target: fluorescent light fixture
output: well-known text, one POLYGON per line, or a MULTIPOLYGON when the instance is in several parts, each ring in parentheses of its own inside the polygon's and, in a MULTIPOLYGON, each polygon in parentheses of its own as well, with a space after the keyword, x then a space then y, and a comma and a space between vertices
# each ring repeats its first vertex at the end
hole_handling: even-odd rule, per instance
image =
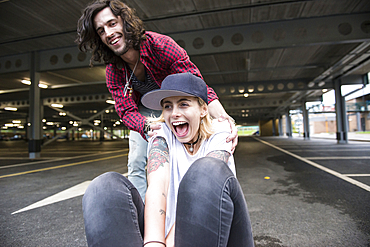
POLYGON ((61 108, 65 107, 61 104, 57 104, 54 103, 50 105, 52 106, 50 107, 61 108))
POLYGON ((17 108, 13 107, 5 107, 4 110, 13 111, 17 111, 17 108))
POLYGON ((22 83, 27 85, 31 85, 31 81, 27 80, 21 80, 22 83))
POLYGON ((12 123, 7 123, 3 125, 6 127, 14 127, 14 124, 12 123))
MULTIPOLYGON (((48 85, 44 82, 40 82, 38 85, 39 87, 44 89, 48 88, 48 85)), ((21 80, 22 83, 26 85, 31 85, 31 81, 29 80, 21 80)))
POLYGON ((64 127, 61 127, 61 130, 66 130, 68 128, 64 127))
POLYGON ((15 124, 20 124, 21 122, 21 120, 13 120, 12 123, 15 124))
POLYGON ((106 100, 106 103, 111 104, 115 104, 115 101, 113 100, 106 100))
POLYGON ((44 89, 48 88, 48 85, 44 84, 40 84, 42 83, 38 84, 39 87, 44 89))

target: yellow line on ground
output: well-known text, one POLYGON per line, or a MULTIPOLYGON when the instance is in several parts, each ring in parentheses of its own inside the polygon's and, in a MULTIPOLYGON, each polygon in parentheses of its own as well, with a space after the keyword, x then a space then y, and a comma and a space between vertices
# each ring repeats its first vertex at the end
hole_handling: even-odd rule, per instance
POLYGON ((62 165, 57 166, 38 169, 22 172, 11 174, 0 176, 0 179, 3 178, 18 176, 33 173, 40 172, 44 171, 57 169, 74 166, 77 165, 85 164, 87 163, 100 161, 104 160, 111 159, 123 156, 127 156, 129 154, 126 154, 128 153, 124 154, 113 156, 96 159, 92 160, 88 160, 74 163, 62 165))

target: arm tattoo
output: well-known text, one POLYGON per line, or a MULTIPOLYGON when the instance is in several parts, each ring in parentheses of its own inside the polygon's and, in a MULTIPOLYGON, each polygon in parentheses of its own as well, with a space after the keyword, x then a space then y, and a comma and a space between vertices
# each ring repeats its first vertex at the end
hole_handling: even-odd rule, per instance
POLYGON ((165 163, 169 163, 169 152, 167 144, 164 138, 160 137, 157 137, 153 142, 151 149, 149 153, 148 164, 148 174, 157 170, 161 165, 163 168, 165 163))
POLYGON ((213 157, 221 160, 225 162, 226 163, 227 163, 230 156, 230 153, 226 151, 222 150, 215 150, 217 151, 213 151, 206 155, 208 157, 213 157))
POLYGON ((160 214, 161 215, 166 215, 166 212, 162 209, 159 210, 160 214))

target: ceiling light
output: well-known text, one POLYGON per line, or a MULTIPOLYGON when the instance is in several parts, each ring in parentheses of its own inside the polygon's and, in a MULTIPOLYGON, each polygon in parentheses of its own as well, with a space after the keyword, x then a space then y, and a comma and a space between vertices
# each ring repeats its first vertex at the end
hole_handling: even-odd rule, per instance
POLYGON ((113 100, 106 100, 106 103, 111 104, 115 104, 115 101, 113 100))
MULTIPOLYGON (((48 85, 44 82, 40 82, 38 85, 39 87, 44 89, 48 88, 48 85)), ((31 85, 31 81, 29 80, 21 80, 22 83, 26 85, 31 85)))
POLYGON ((15 124, 20 124, 21 122, 21 120, 13 120, 12 123, 15 124))
POLYGON ((38 84, 39 87, 44 89, 48 88, 48 85, 44 84, 40 84, 42 83, 38 84))
POLYGON ((250 94, 246 93, 245 92, 244 97, 248 97, 249 95, 250 94))
POLYGON ((13 107, 5 107, 4 110, 13 111, 17 111, 17 108, 13 107))
POLYGON ((61 104, 53 104, 55 103, 51 104, 51 107, 60 108, 62 108, 65 107, 61 104))
POLYGON ((27 80, 21 80, 22 83, 27 85, 31 85, 31 81, 27 80))

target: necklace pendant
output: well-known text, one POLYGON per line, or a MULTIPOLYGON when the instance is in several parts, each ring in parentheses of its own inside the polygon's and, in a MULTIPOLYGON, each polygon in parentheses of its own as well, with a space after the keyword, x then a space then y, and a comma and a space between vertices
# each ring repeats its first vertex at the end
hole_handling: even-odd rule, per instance
POLYGON ((191 144, 191 148, 190 146, 189 150, 191 152, 195 151, 194 150, 193 146, 191 144))

